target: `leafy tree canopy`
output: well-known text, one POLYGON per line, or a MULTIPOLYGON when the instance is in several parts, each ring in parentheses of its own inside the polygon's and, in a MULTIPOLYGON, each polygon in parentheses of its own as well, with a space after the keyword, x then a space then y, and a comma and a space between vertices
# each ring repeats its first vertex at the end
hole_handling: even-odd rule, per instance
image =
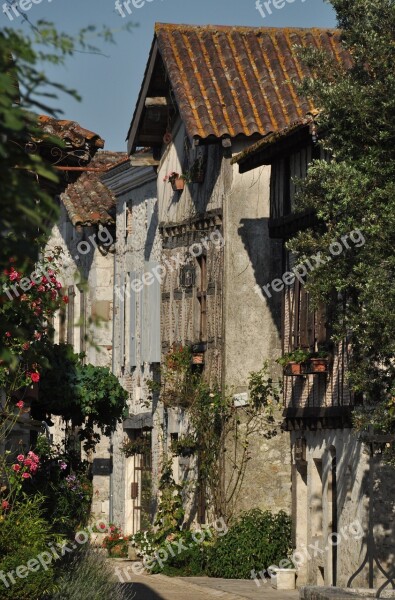
POLYGON ((315 160, 302 187, 298 202, 299 208, 314 208, 324 227, 300 232, 288 245, 300 258, 307 258, 320 251, 327 257, 331 242, 359 228, 367 242, 357 247, 351 243, 349 249, 317 269, 309 276, 308 287, 315 300, 328 302, 336 298, 333 315, 336 338, 348 340, 353 350, 349 372, 351 388, 363 393, 367 404, 390 403, 394 394, 395 356, 395 252, 395 23, 395 4, 393 0, 330 0, 336 10, 344 44, 352 59, 352 68, 341 67, 319 51, 301 50, 303 57, 312 70, 312 77, 305 80, 302 89, 320 110, 319 122, 323 146, 333 158, 330 162, 315 160))

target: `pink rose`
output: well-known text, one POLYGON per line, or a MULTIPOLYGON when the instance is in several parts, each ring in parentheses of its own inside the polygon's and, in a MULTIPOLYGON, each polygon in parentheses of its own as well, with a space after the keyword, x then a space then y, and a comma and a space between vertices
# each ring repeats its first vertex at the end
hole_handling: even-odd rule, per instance
POLYGON ((12 468, 15 472, 19 472, 21 468, 19 464, 14 464, 12 467, 12 468))
POLYGON ((40 459, 38 455, 36 455, 33 451, 29 451, 28 454, 28 456, 33 462, 38 463, 39 463, 40 459))
POLYGON ((22 474, 22 478, 24 479, 31 478, 31 475, 30 474, 25 472, 25 473, 22 474))
POLYGON ((33 372, 35 373, 31 373, 30 376, 31 379, 34 383, 38 383, 40 379, 40 374, 37 372, 33 372))
POLYGON ((3 500, 1 505, 3 510, 7 510, 9 507, 10 506, 8 501, 4 500, 3 500))
POLYGON ((21 454, 17 456, 17 460, 20 462, 23 462, 25 459, 24 455, 21 454))
POLYGON ((17 407, 21 410, 24 406, 24 402, 22 401, 20 401, 16 403, 16 407, 17 407))

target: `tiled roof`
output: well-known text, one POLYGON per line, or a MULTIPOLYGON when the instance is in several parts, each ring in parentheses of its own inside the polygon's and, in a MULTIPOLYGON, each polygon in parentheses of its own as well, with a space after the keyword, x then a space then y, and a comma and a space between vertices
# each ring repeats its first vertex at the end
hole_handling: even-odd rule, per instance
POLYGON ((81 127, 77 122, 68 120, 59 120, 52 117, 42 115, 38 117, 38 123, 45 133, 62 139, 66 144, 76 148, 84 147, 86 143, 98 149, 103 148, 104 146, 104 140, 97 134, 81 127))
POLYGON ((306 118, 300 119, 289 126, 279 131, 273 132, 269 134, 262 139, 247 148, 233 157, 230 161, 232 165, 237 163, 241 164, 251 157, 274 145, 279 141, 300 130, 306 128, 314 122, 312 116, 307 116, 306 118))
POLYGON ((308 69, 301 62, 295 50, 294 45, 311 46, 327 51, 339 63, 348 65, 349 59, 340 42, 340 33, 334 30, 314 29, 238 27, 228 26, 199 26, 164 24, 158 23, 155 29, 159 50, 165 65, 181 115, 190 136, 197 136, 201 138, 258 134, 264 136, 271 132, 281 130, 302 118, 315 107, 297 94, 297 83, 310 74, 308 69))
POLYGON ((115 222, 116 199, 111 191, 102 183, 101 178, 104 172, 118 164, 124 162, 127 157, 125 153, 119 152, 110 152, 104 151, 98 153, 92 160, 86 170, 78 179, 76 182, 70 184, 61 196, 61 199, 68 213, 70 219, 73 225, 83 225, 88 226, 99 223, 104 224, 110 224, 115 222), (92 171, 88 169, 99 169, 99 171, 92 171))

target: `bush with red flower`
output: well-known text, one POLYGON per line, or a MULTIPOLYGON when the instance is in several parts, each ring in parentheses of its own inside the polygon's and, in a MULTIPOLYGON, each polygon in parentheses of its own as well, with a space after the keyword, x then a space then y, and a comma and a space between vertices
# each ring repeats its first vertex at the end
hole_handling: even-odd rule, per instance
POLYGON ((13 506, 13 504, 22 498, 25 493, 25 483, 36 475, 40 467, 40 457, 32 451, 18 454, 15 459, 11 461, 12 455, 8 450, 5 455, 0 466, 3 484, 1 488, 1 501, 3 509, 7 509, 13 506))
POLYGON ((9 266, 0 276, 0 389, 5 390, 6 398, 2 407, 4 413, 13 413, 12 397, 18 390, 29 389, 33 384, 37 384, 40 380, 41 359, 44 348, 51 344, 50 338, 51 332, 48 324, 56 312, 63 303, 62 292, 62 285, 59 279, 61 250, 58 249, 42 258, 40 264, 32 264, 24 266, 24 271, 16 265, 11 257, 9 266))
POLYGON ((114 558, 128 558, 128 549, 132 536, 128 536, 123 534, 121 528, 111 523, 109 527, 110 532, 104 539, 102 545, 107 551, 109 555, 114 558))

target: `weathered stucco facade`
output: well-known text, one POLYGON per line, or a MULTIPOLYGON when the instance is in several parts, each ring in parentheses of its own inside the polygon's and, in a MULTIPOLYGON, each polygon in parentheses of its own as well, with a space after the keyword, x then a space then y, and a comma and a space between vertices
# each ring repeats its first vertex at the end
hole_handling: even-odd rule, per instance
MULTIPOLYGON (((284 367, 284 428, 291 434, 292 464, 292 510, 294 534, 295 560, 298 570, 298 585, 311 585, 367 587, 379 586, 388 581, 375 562, 370 573, 368 555, 377 558, 387 574, 391 572, 395 549, 394 517, 395 513, 394 495, 395 479, 393 471, 381 461, 379 443, 374 446, 371 440, 363 439, 352 427, 352 409, 363 400, 351 392, 347 384, 347 366, 352 347, 348 339, 335 344, 331 338, 330 306, 314 306, 304 285, 308 276, 308 262, 297 264, 284 243, 301 229, 315 226, 316 222, 313 213, 295 213, 295 178, 305 176, 312 158, 325 158, 314 143, 314 123, 311 117, 292 131, 286 131, 249 153, 242 154, 237 158, 242 172, 258 173, 264 165, 272 165, 269 229, 272 237, 282 245, 282 260, 276 264, 277 270, 272 277, 266 277, 260 291, 262 298, 280 297, 282 301, 281 333, 282 351, 289 363, 284 367), (307 353, 303 360, 294 355, 286 356, 294 351, 307 353)), ((354 243, 362 242, 354 236, 354 243)))
MULTIPOLYGON (((71 184, 61 197, 60 214, 59 222, 53 229, 47 245, 48 250, 60 248, 60 279, 70 301, 55 319, 55 343, 66 343, 71 345, 76 353, 85 353, 84 363, 111 369, 112 363, 112 330, 113 308, 115 229, 111 214, 99 215, 97 207, 94 213, 86 217, 93 187, 100 184, 100 173, 93 178, 88 172, 82 175, 75 185, 71 184)), ((93 486, 93 498, 92 511, 94 516, 109 521, 109 474, 111 466, 110 447, 110 440, 103 435, 93 454, 85 457, 92 462, 93 486)), ((98 155, 94 162, 96 166, 104 167, 118 161, 123 155, 119 153, 111 153, 103 152, 98 155)), ((54 443, 61 444, 65 437, 65 427, 60 418, 54 418, 56 424, 53 430, 54 443)), ((99 189, 106 196, 109 208, 113 202, 115 211, 115 199, 111 200, 111 193, 103 187, 99 189)), ((96 189, 94 197, 98 203, 96 189)))
POLYGON ((110 499, 110 519, 117 523, 129 534, 147 528, 154 510, 153 501, 158 475, 158 464, 160 456, 160 446, 159 442, 161 414, 152 398, 148 383, 157 375, 160 358, 160 281, 149 276, 161 260, 161 242, 158 229, 158 210, 156 196, 156 175, 152 168, 132 168, 127 160, 106 174, 104 181, 117 197, 117 234, 115 268, 113 338, 114 342, 113 371, 129 394, 129 416, 113 435, 111 440, 112 464, 110 499), (134 439, 143 433, 148 436, 152 450, 144 456, 138 455, 127 457, 120 450, 125 439, 134 439), (134 484, 135 492, 130 492, 134 484))
MULTIPOLYGON (((270 168, 263 168, 258 173, 242 175, 230 163, 231 155, 218 143, 202 148, 192 148, 182 123, 177 125, 172 135, 173 142, 164 151, 158 170, 158 195, 160 228, 163 239, 164 263, 177 264, 177 258, 194 269, 195 283, 188 287, 181 286, 182 267, 166 272, 162 288, 162 349, 165 354, 175 342, 204 352, 204 378, 212 384, 219 383, 225 394, 240 396, 248 403, 248 379, 251 372, 260 370, 265 362, 280 355, 280 325, 281 303, 263 301, 255 288, 275 271, 280 246, 269 238, 267 223, 270 206, 270 168), (186 183, 183 192, 174 192, 168 182, 162 180, 171 172, 182 172, 184 165, 192 165, 199 160, 207 165, 203 183, 186 183), (201 292, 206 292, 204 334, 202 338, 202 315, 201 292), (204 281, 202 281, 202 255, 204 263, 204 281)), ((248 462, 241 491, 237 499, 237 513, 255 507, 277 511, 283 509, 289 512, 291 504, 290 482, 291 466, 289 435, 282 431, 277 420, 277 435, 271 437, 263 430, 253 435, 250 441, 251 460, 248 462)), ((168 444, 171 436, 184 434, 188 422, 182 425, 176 409, 169 409, 168 444)), ((175 470, 185 477, 184 459, 176 459, 175 470)), ((225 463, 222 485, 226 485, 233 469, 225 463)), ((244 147, 240 141, 235 147, 234 153, 244 147)), ((191 469, 190 460, 185 468, 191 469)), ((242 406, 239 411, 243 420, 242 406)), ((187 476, 194 477, 190 470, 187 476)))

